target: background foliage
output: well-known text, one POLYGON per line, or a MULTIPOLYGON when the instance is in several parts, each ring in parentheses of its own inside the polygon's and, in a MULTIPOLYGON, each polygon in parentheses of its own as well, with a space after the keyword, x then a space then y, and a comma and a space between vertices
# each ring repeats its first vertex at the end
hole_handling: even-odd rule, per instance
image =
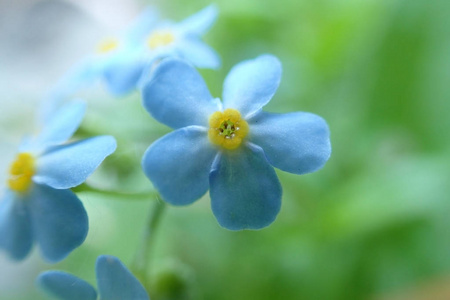
MULTIPOLYGON (((192 299, 218 300, 279 299, 449 299, 450 243, 449 219, 450 171, 450 88, 450 2, 443 0, 313 0, 255 1, 219 0, 220 17, 205 39, 222 56, 223 66, 219 71, 201 70, 214 96, 220 97, 222 82, 230 68, 239 61, 267 53, 277 55, 283 63, 284 73, 279 91, 265 110, 274 112, 309 111, 325 117, 330 127, 333 151, 330 161, 317 173, 301 176, 278 172, 284 191, 282 209, 275 223, 261 231, 230 232, 219 227, 210 210, 208 194, 193 205, 181 208, 169 207, 156 236, 152 262, 154 289, 153 299, 170 299, 168 291, 181 291, 174 299, 184 299, 186 290, 192 299)), ((41 270, 50 268, 67 270, 95 284, 94 261, 99 254, 112 254, 130 264, 143 229, 146 213, 154 199, 151 186, 141 172, 139 163, 144 150, 154 140, 169 130, 151 119, 141 106, 138 92, 123 99, 114 99, 105 93, 92 91, 85 94, 91 109, 78 136, 111 133, 118 138, 119 148, 88 183, 100 189, 113 190, 106 194, 78 189, 90 217, 91 228, 86 243, 61 263, 54 266, 46 265, 36 257, 21 264, 25 274, 19 287, 1 287, 0 299, 38 299, 42 296, 33 285, 33 278, 41 270)), ((181 20, 210 3, 203 0, 167 0, 156 3, 168 19, 181 20)), ((2 115, 2 129, 25 125, 13 118, 2 115)), ((0 273, 4 282, 10 280, 5 273, 0 273)))

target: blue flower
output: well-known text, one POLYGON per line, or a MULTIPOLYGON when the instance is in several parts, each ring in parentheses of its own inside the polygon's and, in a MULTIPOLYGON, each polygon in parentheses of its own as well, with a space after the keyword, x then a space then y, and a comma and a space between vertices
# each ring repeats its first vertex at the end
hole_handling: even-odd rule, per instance
POLYGON ((219 12, 215 5, 210 5, 197 13, 178 23, 170 21, 165 21, 158 23, 144 39, 144 61, 146 64, 146 68, 140 81, 140 85, 148 79, 155 66, 154 64, 155 60, 170 57, 175 57, 183 59, 189 62, 198 68, 216 69, 220 67, 221 63, 220 58, 214 50, 201 40, 201 36, 206 33, 215 21, 219 12))
POLYGON ((268 103, 278 88, 282 70, 278 59, 270 55, 263 55, 255 59, 241 62, 230 71, 224 82, 223 102, 212 97, 198 72, 186 62, 173 59, 163 61, 155 71, 152 80, 143 88, 143 105, 155 119, 175 129, 175 131, 159 139, 147 149, 142 161, 144 171, 164 200, 174 205, 187 205, 198 199, 209 190, 212 210, 220 225, 230 230, 259 229, 267 226, 275 220, 281 205, 281 187, 273 167, 296 174, 305 174, 320 169, 329 158, 331 151, 328 126, 322 118, 311 113, 299 112, 276 114, 262 111, 262 107, 268 103))
POLYGON ((170 21, 159 21, 155 9, 147 8, 120 37, 106 39, 98 45, 97 53, 86 59, 76 66, 58 83, 51 96, 53 98, 63 98, 71 95, 83 87, 99 78, 103 78, 109 91, 113 94, 118 96, 126 94, 136 88, 141 76, 150 72, 154 61, 164 57, 182 57, 200 68, 217 68, 220 64, 220 59, 214 50, 201 41, 201 36, 211 27, 217 16, 217 9, 215 5, 211 5, 179 23, 174 23, 170 21))
MULTIPOLYGON (((97 258, 96 267, 96 273, 98 287, 98 291, 102 300, 149 300, 147 293, 141 284, 118 258, 107 255, 102 255, 97 258)), ((58 299, 65 300, 97 300, 97 292, 89 283, 71 274, 60 271, 48 271, 40 274, 37 280, 39 286, 51 295, 58 299)))
POLYGON ((0 248, 5 250, 14 260, 23 260, 32 249, 33 241, 37 242, 41 249, 43 257, 50 262, 55 262, 63 259, 84 241, 88 231, 88 220, 86 212, 81 202, 70 189, 82 183, 116 147, 115 139, 110 136, 101 136, 75 142, 66 143, 80 124, 85 112, 85 104, 81 102, 72 102, 57 110, 53 116, 44 126, 40 134, 22 144, 15 160, 10 167, 6 190, 0 200, 0 248))

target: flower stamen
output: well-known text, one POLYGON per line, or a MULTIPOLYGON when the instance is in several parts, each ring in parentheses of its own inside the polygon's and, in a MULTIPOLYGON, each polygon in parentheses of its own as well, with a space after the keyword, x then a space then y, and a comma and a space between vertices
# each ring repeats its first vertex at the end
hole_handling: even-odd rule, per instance
POLYGON ((249 128, 247 122, 242 118, 238 110, 232 109, 227 109, 223 112, 218 111, 212 114, 209 121, 210 128, 208 134, 210 141, 214 144, 224 147, 225 149, 232 150, 238 148, 248 133, 249 128))
POLYGON ((104 54, 109 53, 115 50, 119 47, 119 42, 115 39, 105 39, 98 44, 97 48, 97 52, 101 54, 104 54))
POLYGON ((35 159, 31 154, 27 153, 19 153, 17 156, 15 161, 11 164, 8 181, 8 185, 11 190, 18 192, 26 192, 32 184, 32 178, 35 173, 35 159))
POLYGON ((155 31, 148 37, 147 41, 148 47, 152 50, 153 50, 160 47, 166 46, 172 43, 175 39, 174 35, 170 32, 168 31, 155 31))

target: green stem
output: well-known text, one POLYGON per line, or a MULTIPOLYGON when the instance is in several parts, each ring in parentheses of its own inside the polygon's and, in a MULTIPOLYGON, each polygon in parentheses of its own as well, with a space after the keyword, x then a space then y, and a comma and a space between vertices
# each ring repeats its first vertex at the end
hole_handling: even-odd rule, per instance
POLYGON ((165 209, 165 202, 160 199, 159 195, 157 195, 157 200, 152 203, 145 227, 141 243, 134 257, 132 264, 132 269, 134 273, 141 281, 145 288, 149 291, 149 268, 150 256, 154 242, 155 237, 155 233, 162 217, 163 213, 165 209))
POLYGON ((101 193, 99 194, 114 196, 127 197, 126 201, 135 200, 148 200, 149 196, 156 194, 156 192, 131 193, 119 191, 109 190, 100 189, 89 185, 85 183, 82 184, 76 187, 72 188, 72 191, 76 193, 82 192, 86 192, 101 193))

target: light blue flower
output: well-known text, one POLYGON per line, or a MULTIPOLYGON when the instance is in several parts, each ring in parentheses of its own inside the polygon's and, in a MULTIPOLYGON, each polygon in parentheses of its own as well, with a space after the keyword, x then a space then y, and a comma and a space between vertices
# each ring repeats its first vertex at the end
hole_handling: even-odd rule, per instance
POLYGON ((14 260, 22 260, 30 253, 34 240, 39 244, 43 257, 50 262, 55 262, 64 259, 70 252, 83 243, 88 231, 88 220, 86 212, 81 202, 70 189, 82 183, 116 147, 115 139, 110 136, 101 136, 74 142, 67 142, 79 126, 84 115, 85 109, 85 102, 73 102, 67 104, 58 110, 54 114, 43 127, 42 131, 36 137, 27 139, 21 146, 15 160, 10 167, 7 187, 0 199, 0 249, 5 250, 14 260))
POLYGON ((276 114, 262 111, 262 107, 268 103, 278 88, 281 77, 281 64, 273 55, 263 55, 253 60, 243 61, 234 67, 225 79, 223 93, 223 102, 212 97, 199 73, 187 63, 174 59, 163 61, 154 72, 153 77, 143 89, 143 105, 155 119, 176 130, 158 140, 147 149, 142 161, 144 171, 164 200, 174 205, 187 205, 197 200, 209 190, 212 210, 220 225, 230 230, 259 229, 267 226, 275 220, 281 205, 281 187, 273 167, 296 174, 313 172, 321 168, 329 158, 331 151, 328 126, 322 118, 311 113, 299 112, 276 114))
POLYGON ((101 77, 111 93, 118 96, 126 94, 136 88, 139 81, 144 73, 148 76, 154 61, 164 57, 179 57, 187 60, 200 68, 216 68, 220 66, 220 60, 216 52, 202 41, 201 37, 211 26, 217 18, 217 9, 213 4, 179 23, 175 23, 171 21, 158 21, 158 15, 155 9, 147 8, 119 37, 106 39, 99 44, 97 53, 89 57, 77 65, 57 84, 50 97, 58 99, 67 97, 101 77))
MULTIPOLYGON (((101 300, 149 300, 147 293, 141 284, 118 258, 107 255, 102 255, 97 258, 96 269, 98 291, 101 300)), ((97 292, 89 283, 71 274, 60 271, 48 271, 40 274, 37 280, 38 285, 48 293, 57 299, 66 300, 97 300, 97 292)))
POLYGON ((201 40, 202 35, 206 33, 215 21, 219 12, 215 5, 210 5, 197 13, 178 23, 173 22, 168 20, 160 22, 144 37, 144 60, 146 67, 139 83, 141 85, 147 81, 151 74, 155 66, 154 62, 161 58, 175 57, 186 60, 198 68, 215 69, 219 68, 221 64, 220 58, 214 50, 201 40))

